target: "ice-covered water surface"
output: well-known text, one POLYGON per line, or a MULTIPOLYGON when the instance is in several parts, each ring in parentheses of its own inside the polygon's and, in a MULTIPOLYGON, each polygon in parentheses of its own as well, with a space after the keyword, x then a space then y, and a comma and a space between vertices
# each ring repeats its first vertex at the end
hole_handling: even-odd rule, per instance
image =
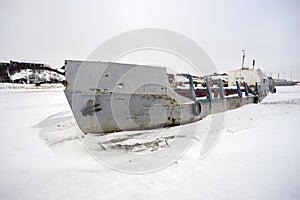
MULTIPOLYGON (((212 117, 208 117, 196 124, 201 128, 198 135, 190 135, 188 130, 185 135, 176 135, 172 129, 162 130, 167 134, 159 135, 152 131, 143 134, 139 132, 121 133, 104 137, 84 136, 76 129, 76 125, 67 102, 61 89, 41 90, 37 91, 24 89, 0 89, 1 130, 0 153, 0 199, 110 199, 114 198, 131 199, 300 199, 300 183, 298 179, 300 166, 300 137, 297 125, 300 118, 300 86, 277 88, 278 93, 269 95, 262 103, 249 105, 226 112, 222 132, 222 136, 216 147, 209 156, 202 160, 199 159, 200 150, 212 117), (115 161, 126 162, 127 167, 134 166, 136 161, 127 156, 131 153, 145 153, 166 148, 171 149, 176 146, 176 142, 187 139, 192 142, 185 153, 168 167, 152 173, 138 175, 121 173, 97 162, 86 150, 82 144, 82 140, 94 142, 96 137, 99 141, 95 142, 95 151, 101 152, 100 156, 107 157, 111 150, 115 152, 111 159, 115 161)), ((161 162, 155 158, 152 162, 161 162)))

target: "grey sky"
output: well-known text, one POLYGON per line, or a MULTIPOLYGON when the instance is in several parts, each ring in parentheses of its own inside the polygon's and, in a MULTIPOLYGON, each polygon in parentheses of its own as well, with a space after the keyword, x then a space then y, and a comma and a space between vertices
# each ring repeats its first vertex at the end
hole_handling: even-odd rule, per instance
POLYGON ((293 79, 300 79, 300 1, 294 0, 227 0, 221 1, 211 0, 199 1, 151 0, 147 1, 139 0, 80 1, 60 1, 56 0, 48 1, 38 1, 27 0, 22 1, 0 0, 0 60, 4 61, 15 60, 44 62, 57 67, 62 66, 65 59, 84 59, 102 42, 117 34, 137 28, 160 28, 169 29, 185 35, 198 43, 205 50, 215 63, 219 71, 223 72, 240 67, 241 63, 241 50, 246 49, 246 65, 250 64, 254 57, 258 66, 269 72, 285 74, 285 78, 290 78, 290 72, 293 71, 293 79))

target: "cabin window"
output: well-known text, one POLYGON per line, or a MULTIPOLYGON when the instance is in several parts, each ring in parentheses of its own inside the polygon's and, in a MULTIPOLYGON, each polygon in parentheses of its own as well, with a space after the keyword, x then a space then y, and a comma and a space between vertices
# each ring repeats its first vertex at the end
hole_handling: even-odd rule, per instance
POLYGON ((241 80, 244 80, 244 77, 241 77, 241 80))

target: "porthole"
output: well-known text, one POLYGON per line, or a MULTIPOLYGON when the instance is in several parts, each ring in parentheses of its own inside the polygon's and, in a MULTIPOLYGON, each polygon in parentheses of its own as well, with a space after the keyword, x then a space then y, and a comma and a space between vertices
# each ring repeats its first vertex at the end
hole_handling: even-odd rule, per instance
POLYGON ((123 89, 124 88, 124 84, 123 83, 119 83, 118 86, 119 89, 123 89))

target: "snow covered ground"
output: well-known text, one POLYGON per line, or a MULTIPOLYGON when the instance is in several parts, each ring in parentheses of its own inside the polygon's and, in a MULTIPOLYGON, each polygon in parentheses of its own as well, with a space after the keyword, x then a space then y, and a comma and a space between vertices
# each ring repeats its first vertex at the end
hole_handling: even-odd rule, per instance
MULTIPOLYGON (((177 139, 173 141, 172 135, 179 128, 170 128, 157 132, 149 131, 142 134, 154 138, 162 138, 162 134, 170 140, 164 145, 160 144, 159 148, 167 149, 164 156, 151 151, 141 151, 145 146, 137 146, 127 149, 114 149, 123 146, 114 144, 133 144, 138 140, 148 140, 147 136, 142 139, 138 132, 118 133, 103 137, 99 136, 82 136, 75 123, 66 99, 61 88, 11 88, 2 85, 0 92, 0 121, 1 125, 0 156, 0 199, 73 199, 223 199, 300 199, 300 133, 298 125, 300 117, 300 86, 288 87, 277 87, 278 93, 269 95, 262 103, 248 105, 241 108, 225 112, 223 125, 221 131, 221 137, 212 152, 204 159, 200 159, 199 155, 208 130, 214 116, 210 116, 198 122, 181 127, 181 135, 176 135, 177 139), (151 162, 147 163, 147 169, 157 169, 149 173, 133 173, 140 170, 135 167, 140 167, 139 163, 147 155, 151 162), (173 151, 178 144, 185 144, 189 147, 179 159, 173 159, 172 152, 181 153, 173 151), (196 134, 189 132, 195 127, 200 128, 196 134), (103 146, 104 140, 110 141, 109 145, 103 146), (88 150, 85 145, 92 145, 88 150)), ((150 142, 148 148, 163 152, 150 142)))

